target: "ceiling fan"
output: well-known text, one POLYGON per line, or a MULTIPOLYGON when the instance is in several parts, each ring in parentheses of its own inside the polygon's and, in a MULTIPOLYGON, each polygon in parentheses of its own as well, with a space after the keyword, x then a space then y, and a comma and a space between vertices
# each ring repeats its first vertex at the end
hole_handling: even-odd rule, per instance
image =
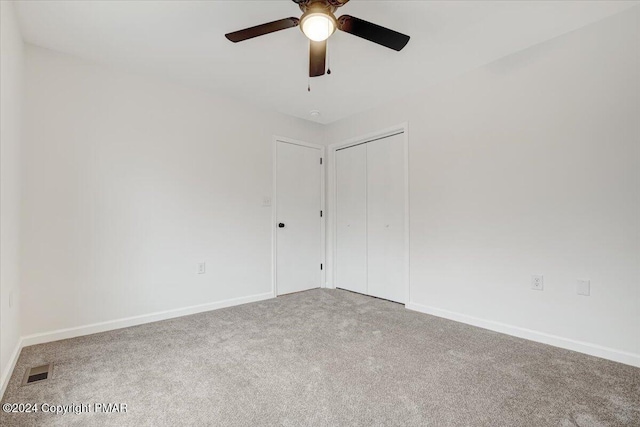
POLYGON ((327 44, 327 39, 338 29, 397 51, 402 50, 408 42, 410 37, 401 33, 349 15, 343 15, 337 19, 334 14, 338 8, 345 4, 350 0, 291 0, 298 4, 303 13, 301 18, 291 17, 263 24, 226 34, 226 38, 234 43, 293 27, 300 26, 302 31, 310 40, 309 77, 317 77, 325 74, 325 67, 327 44))

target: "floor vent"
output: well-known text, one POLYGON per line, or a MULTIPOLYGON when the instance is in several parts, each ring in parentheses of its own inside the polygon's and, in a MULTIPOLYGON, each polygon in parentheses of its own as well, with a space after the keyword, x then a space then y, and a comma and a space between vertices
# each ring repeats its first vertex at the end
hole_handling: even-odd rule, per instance
POLYGON ((47 364, 39 366, 30 368, 26 370, 22 383, 24 385, 36 383, 40 383, 49 379, 51 376, 53 368, 53 364, 47 364))

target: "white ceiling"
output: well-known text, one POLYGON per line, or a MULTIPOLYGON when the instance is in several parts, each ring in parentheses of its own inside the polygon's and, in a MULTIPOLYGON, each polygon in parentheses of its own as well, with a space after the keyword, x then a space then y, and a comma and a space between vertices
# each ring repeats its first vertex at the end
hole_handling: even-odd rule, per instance
POLYGON ((290 1, 48 1, 21 1, 17 6, 23 36, 29 43, 124 68, 168 77, 211 90, 222 95, 243 99, 260 107, 323 123, 328 123, 371 108, 408 93, 415 92, 519 50, 586 25, 633 6, 636 2, 598 1, 386 1, 352 0, 335 15, 349 14, 410 35, 411 39, 404 51, 396 52, 339 31, 330 38, 330 57, 332 75, 311 79, 312 93, 307 92, 308 42, 298 27, 236 44, 225 40, 225 33, 277 19, 301 14, 297 5, 290 1), (315 119, 308 114, 312 110, 321 110, 321 116, 315 119))

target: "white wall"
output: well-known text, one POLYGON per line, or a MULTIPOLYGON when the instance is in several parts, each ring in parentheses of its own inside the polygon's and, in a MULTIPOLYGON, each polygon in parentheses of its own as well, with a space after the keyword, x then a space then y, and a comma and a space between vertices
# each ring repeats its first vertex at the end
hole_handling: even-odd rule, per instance
POLYGON ((237 298, 271 293, 271 208, 261 206, 263 197, 272 193, 272 136, 276 134, 310 142, 320 140, 321 126, 278 114, 257 110, 197 89, 125 73, 29 45, 26 70, 25 185, 23 249, 23 334, 27 335, 237 298), (197 262, 206 262, 207 274, 197 275, 197 262))
POLYGON ((505 58, 408 99, 334 123, 327 128, 325 140, 334 143, 408 121, 410 153, 411 299, 413 308, 544 340, 547 333, 567 340, 548 341, 586 350, 570 340, 585 342, 590 352, 640 365, 640 76, 639 7, 628 11, 505 58), (576 295, 576 279, 591 279, 591 297, 576 295), (530 289, 530 274, 544 274, 543 292, 530 289))
POLYGON ((20 175, 23 73, 23 43, 18 27, 12 3, 3 1, 0 4, 0 389, 4 385, 6 376, 10 373, 12 358, 19 342, 20 332, 19 302, 20 294, 20 265, 19 261, 20 245, 20 200, 21 188, 20 175))
POLYGON ((23 184, 22 310, 23 336, 236 298, 271 292, 271 209, 261 207, 262 197, 272 193, 271 135, 276 134, 313 142, 338 142, 407 121, 410 127, 411 265, 411 307, 453 317, 485 320, 587 343, 640 360, 640 187, 640 131, 636 122, 640 115, 638 8, 508 57, 415 96, 322 128, 312 123, 250 108, 199 90, 125 73, 32 46, 27 51, 23 184), (592 296, 577 297, 575 287, 577 278, 591 279, 592 296), (529 289, 530 274, 545 274, 545 290, 540 293, 529 289), (207 261, 207 274, 196 275, 196 263, 207 261))

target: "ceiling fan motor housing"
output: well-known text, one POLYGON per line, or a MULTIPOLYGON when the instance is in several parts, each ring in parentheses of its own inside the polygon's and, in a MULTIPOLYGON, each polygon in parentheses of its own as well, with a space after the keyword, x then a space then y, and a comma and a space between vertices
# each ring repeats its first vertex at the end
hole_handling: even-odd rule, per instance
POLYGON ((346 4, 350 0, 293 0, 293 2, 299 5, 300 9, 304 12, 306 12, 307 8, 315 4, 318 5, 323 5, 324 7, 329 9, 332 13, 336 11, 336 9, 346 4))

